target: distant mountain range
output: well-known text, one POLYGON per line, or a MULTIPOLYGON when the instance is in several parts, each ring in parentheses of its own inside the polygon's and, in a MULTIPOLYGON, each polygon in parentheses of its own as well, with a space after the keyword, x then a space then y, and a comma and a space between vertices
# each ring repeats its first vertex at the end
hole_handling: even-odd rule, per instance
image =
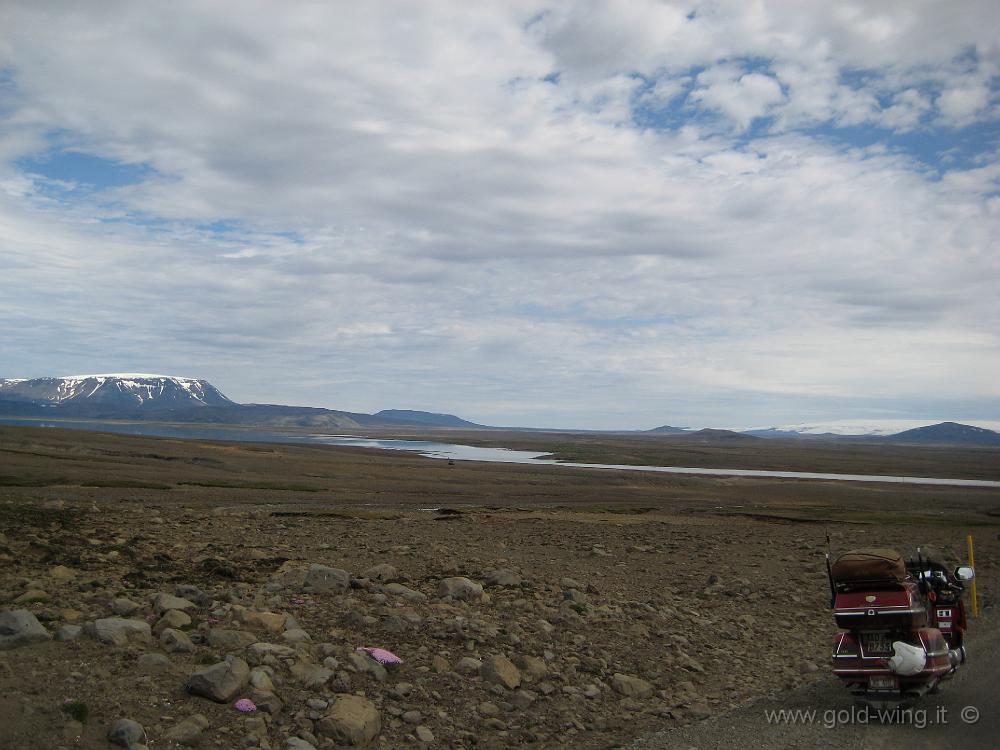
POLYGON ((454 416, 411 411, 388 411, 375 415, 318 408, 263 404, 240 404, 234 402, 205 380, 164 375, 131 373, 116 373, 30 379, 0 379, 0 416, 109 420, 132 420, 287 427, 340 428, 439 426, 474 428, 478 426, 454 416))
MULTIPOLYGON (((453 415, 423 411, 391 409, 369 414, 310 407, 234 403, 207 380, 154 374, 118 373, 29 379, 0 379, 0 417, 130 420, 281 427, 344 428, 426 428, 476 430, 527 429, 514 427, 498 428, 474 423, 453 415)), ((891 424, 835 422, 781 426, 740 431, 707 428, 696 430, 665 425, 638 433, 671 439, 675 437, 714 443, 752 440, 756 438, 815 439, 862 439, 925 444, 1000 445, 1000 433, 982 427, 948 422, 893 431, 891 424)), ((899 426, 914 424, 900 420, 899 426)))

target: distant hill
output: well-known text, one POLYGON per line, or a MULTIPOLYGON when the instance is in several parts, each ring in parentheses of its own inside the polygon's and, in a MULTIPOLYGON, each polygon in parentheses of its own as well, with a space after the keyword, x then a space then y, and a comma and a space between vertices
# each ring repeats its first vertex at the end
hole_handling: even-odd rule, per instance
POLYGON ((983 445, 1000 445, 1000 433, 984 428, 953 422, 943 422, 938 424, 908 430, 892 435, 888 438, 894 442, 908 442, 983 445))
POLYGON ((685 433, 692 437, 707 442, 743 442, 760 440, 760 438, 750 435, 730 430, 706 428, 693 432, 685 433))
POLYGON ((647 433, 664 434, 687 434, 692 431, 686 429, 667 425, 662 426, 643 431, 647 433))
POLYGON ((449 427, 473 429, 488 429, 487 427, 465 420, 453 415, 411 410, 388 409, 377 412, 374 417, 388 420, 440 427, 449 427))

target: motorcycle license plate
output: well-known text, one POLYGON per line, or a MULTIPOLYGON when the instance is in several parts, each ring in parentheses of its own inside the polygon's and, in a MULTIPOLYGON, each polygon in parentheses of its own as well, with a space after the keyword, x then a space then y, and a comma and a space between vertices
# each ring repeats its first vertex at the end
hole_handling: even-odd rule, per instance
POLYGON ((865 655, 883 655, 892 653, 892 646, 890 637, 888 632, 870 632, 861 634, 861 642, 865 655))
POLYGON ((869 681, 869 690, 894 690, 898 689, 898 682, 896 677, 886 676, 872 676, 869 681))

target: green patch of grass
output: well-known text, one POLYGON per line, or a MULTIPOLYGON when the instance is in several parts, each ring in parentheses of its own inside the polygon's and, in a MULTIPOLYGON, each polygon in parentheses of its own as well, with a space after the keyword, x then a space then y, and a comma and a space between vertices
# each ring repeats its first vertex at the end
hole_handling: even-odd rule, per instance
POLYGON ((178 486, 187 486, 213 488, 250 489, 281 491, 310 492, 320 492, 325 490, 326 488, 300 484, 282 484, 262 482, 235 483, 229 482, 194 481, 178 482, 178 486))
POLYGON ((919 525, 952 527, 985 526, 1000 526, 1000 519, 996 520, 957 513, 947 513, 939 515, 915 514, 910 512, 823 508, 807 508, 790 510, 772 510, 768 509, 754 510, 738 509, 729 510, 721 509, 713 512, 719 515, 735 515, 782 523, 833 523, 871 525, 919 525))
POLYGON ((65 478, 48 478, 8 475, 0 475, 0 487, 41 487, 61 484, 65 482, 65 478))
POLYGON ((72 526, 78 523, 85 514, 81 509, 74 507, 44 507, 28 502, 9 502, 0 504, 0 530, 5 532, 12 531, 22 532, 25 528, 36 528, 49 527, 53 524, 60 524, 64 526, 72 526))
POLYGON ((89 708, 86 703, 79 701, 70 701, 62 704, 62 710, 73 719, 81 724, 85 724, 89 717, 89 708))
POLYGON ((172 485, 161 483, 141 480, 121 479, 99 479, 95 480, 89 480, 81 483, 82 487, 112 488, 151 489, 168 490, 172 488, 172 485))

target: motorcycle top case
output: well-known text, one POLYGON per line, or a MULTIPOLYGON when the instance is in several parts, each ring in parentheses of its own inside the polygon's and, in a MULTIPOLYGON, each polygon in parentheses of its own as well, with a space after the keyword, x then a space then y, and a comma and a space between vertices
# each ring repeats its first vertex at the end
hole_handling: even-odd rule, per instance
POLYGON ((907 631, 925 627, 928 622, 928 611, 925 601, 918 591, 915 583, 907 581, 891 591, 886 589, 846 591, 838 592, 835 599, 834 612, 837 625, 842 628, 854 631, 865 630, 907 631))
POLYGON ((846 552, 838 557, 832 566, 831 571, 834 581, 841 587, 858 588, 857 584, 888 583, 902 583, 907 575, 905 562, 902 556, 894 550, 886 548, 861 548, 846 552))

